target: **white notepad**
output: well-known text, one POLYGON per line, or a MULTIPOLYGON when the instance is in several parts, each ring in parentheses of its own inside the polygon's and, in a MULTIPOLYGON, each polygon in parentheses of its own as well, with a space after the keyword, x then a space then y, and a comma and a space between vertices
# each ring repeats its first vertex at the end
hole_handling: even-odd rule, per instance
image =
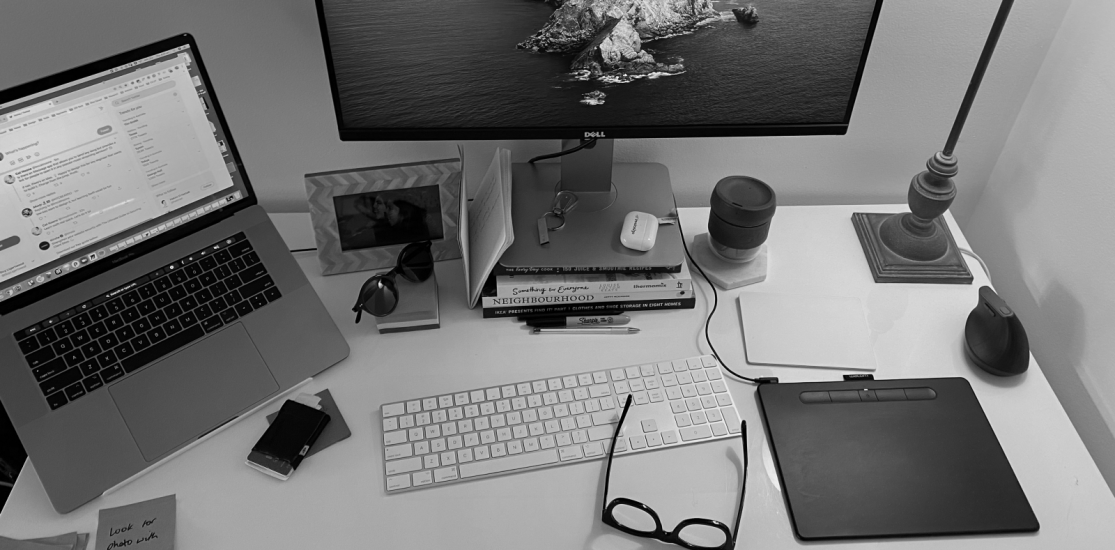
POLYGON ((863 370, 875 370, 877 365, 862 299, 851 297, 815 296, 747 292, 739 294, 739 303, 747 361, 753 364, 792 366, 805 366, 863 370))

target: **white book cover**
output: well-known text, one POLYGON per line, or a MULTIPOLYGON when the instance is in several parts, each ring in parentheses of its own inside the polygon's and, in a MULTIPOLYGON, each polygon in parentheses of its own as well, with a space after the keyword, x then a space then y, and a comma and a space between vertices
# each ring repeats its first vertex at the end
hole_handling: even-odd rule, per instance
POLYGON ((496 296, 501 298, 527 296, 578 295, 609 293, 634 293, 676 291, 692 292, 692 280, 687 263, 683 261, 681 271, 677 273, 618 273, 584 274, 528 275, 501 275, 496 277, 496 296))
POLYGON ((512 297, 486 296, 481 298, 483 308, 526 307, 549 305, 560 305, 598 303, 673 300, 693 298, 693 292, 689 290, 663 290, 659 291, 641 292, 595 293, 575 295, 567 295, 553 294, 542 296, 520 296, 512 297))

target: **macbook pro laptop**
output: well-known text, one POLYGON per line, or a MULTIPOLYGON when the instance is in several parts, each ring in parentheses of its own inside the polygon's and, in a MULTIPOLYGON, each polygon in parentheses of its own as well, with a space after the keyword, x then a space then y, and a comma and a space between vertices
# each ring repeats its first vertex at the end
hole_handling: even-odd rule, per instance
POLYGON ((65 514, 348 356, 345 340, 256 199, 191 35, 181 35, 0 93, 0 397, 56 511, 65 514))

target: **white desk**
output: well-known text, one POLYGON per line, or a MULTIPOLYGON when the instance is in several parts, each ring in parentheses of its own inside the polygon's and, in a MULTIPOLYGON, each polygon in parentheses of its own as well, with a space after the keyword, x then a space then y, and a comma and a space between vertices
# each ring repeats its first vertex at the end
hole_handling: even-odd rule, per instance
MULTIPOLYGON (((243 465, 244 456, 266 426, 263 410, 128 486, 62 517, 51 509, 32 464, 26 466, 0 519, 0 534, 23 538, 80 530, 95 533, 98 510, 174 493, 178 495, 178 549, 410 548, 660 548, 657 542, 630 537, 600 524, 599 514, 605 462, 596 461, 388 496, 384 492, 378 409, 383 403, 583 371, 685 357, 705 352, 701 327, 708 305, 700 299, 695 310, 634 313, 633 324, 644 330, 633 336, 566 335, 533 337, 512 320, 481 320, 479 311, 466 310, 460 261, 438 264, 442 325, 439 330, 378 335, 369 321, 355 326, 349 309, 366 272, 322 278, 313 253, 299 253, 299 260, 352 347, 351 357, 316 378, 313 389, 330 388, 354 435, 307 461, 289 482, 278 482, 243 465)), ((712 340, 728 365, 749 375, 776 375, 784 381, 836 380, 841 373, 827 369, 752 367, 746 365, 735 297, 740 292, 771 291, 860 297, 866 305, 879 364, 876 378, 963 376, 970 380, 1042 526, 1038 534, 841 543, 841 547, 994 548, 1100 548, 1115 540, 1115 501, 1036 363, 1022 376, 1002 380, 969 366, 962 349, 963 324, 986 278, 974 260, 975 285, 874 285, 849 218, 853 211, 895 211, 900 207, 780 207, 770 234, 770 268, 766 282, 723 294, 711 328, 712 340)), ((726 440, 616 459, 611 496, 631 496, 652 505, 668 529, 687 516, 703 516, 731 523, 738 496, 739 440, 726 440)), ((748 426, 751 464, 738 548, 767 549, 801 546, 793 535, 757 409, 753 386, 733 381, 731 391, 748 426)), ((681 216, 687 236, 703 232, 708 209, 684 209, 681 216)), ((952 230, 965 247, 965 240, 953 222, 952 230)))

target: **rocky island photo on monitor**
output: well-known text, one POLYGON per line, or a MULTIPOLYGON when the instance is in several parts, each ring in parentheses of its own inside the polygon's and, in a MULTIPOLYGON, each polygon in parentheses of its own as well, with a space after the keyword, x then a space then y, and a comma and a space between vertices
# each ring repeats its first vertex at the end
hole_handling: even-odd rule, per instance
POLYGON ((877 0, 322 0, 341 113, 346 126, 368 128, 465 128, 789 124, 844 123, 877 0))

